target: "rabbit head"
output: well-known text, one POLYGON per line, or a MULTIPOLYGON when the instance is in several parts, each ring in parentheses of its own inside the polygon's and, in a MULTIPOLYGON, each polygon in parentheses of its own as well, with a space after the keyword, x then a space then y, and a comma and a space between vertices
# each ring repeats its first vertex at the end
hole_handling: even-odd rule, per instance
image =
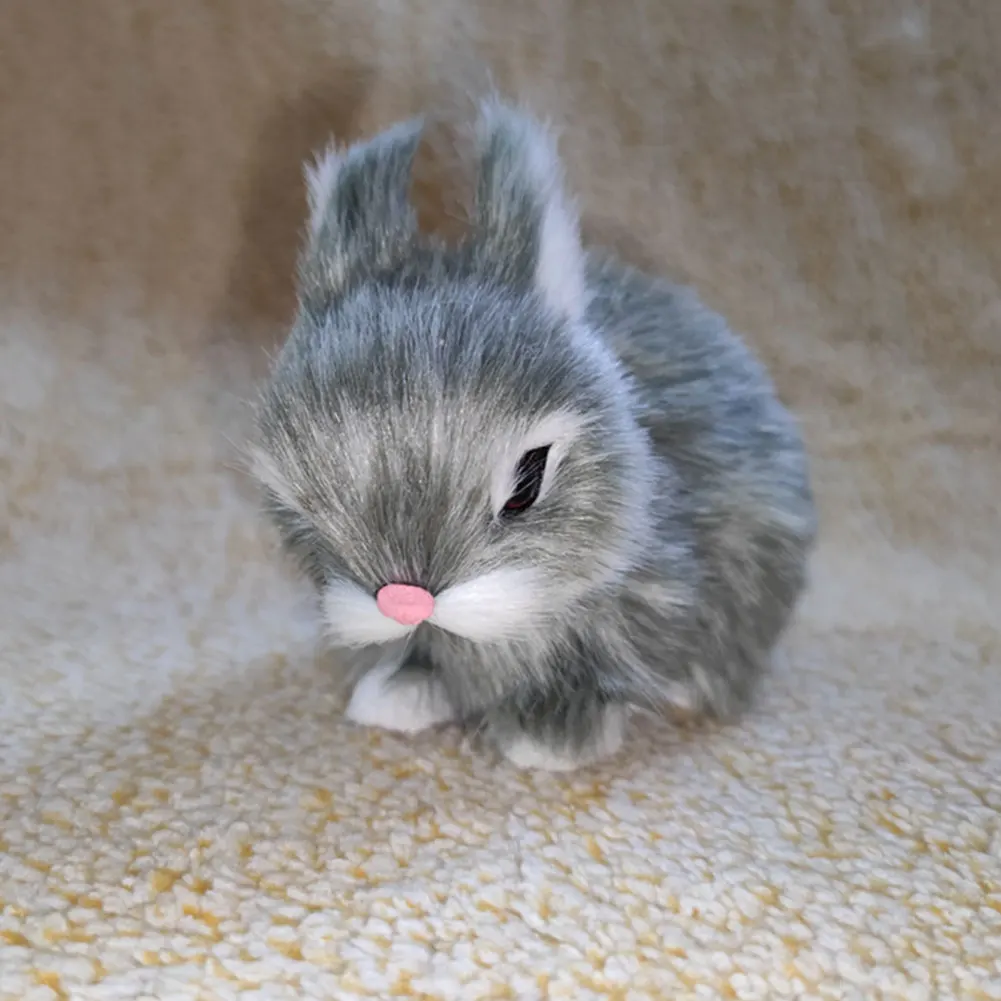
POLYGON ((482 105, 475 128, 475 195, 468 234, 453 246, 420 233, 407 192, 424 125, 408 121, 347 149, 328 148, 307 171, 310 222, 299 264, 299 312, 259 400, 252 464, 280 533, 320 589, 329 638, 338 646, 356 647, 394 642, 417 628, 440 629, 476 643, 505 642, 552 632, 635 566, 649 530, 652 461, 646 437, 635 423, 628 380, 599 335, 587 327, 584 261, 574 208, 564 190, 554 138, 536 120, 497 101, 482 105))

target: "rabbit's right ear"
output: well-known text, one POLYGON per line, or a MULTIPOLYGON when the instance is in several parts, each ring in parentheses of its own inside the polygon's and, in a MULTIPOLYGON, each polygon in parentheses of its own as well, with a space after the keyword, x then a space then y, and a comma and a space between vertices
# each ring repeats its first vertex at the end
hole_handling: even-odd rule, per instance
POLYGON ((302 296, 307 300, 328 300, 339 294, 353 275, 389 267, 399 250, 417 231, 417 219, 408 197, 414 160, 423 134, 423 119, 413 119, 394 126, 368 140, 341 149, 332 143, 305 168, 309 214, 307 240, 298 264, 302 296))
POLYGON ((506 280, 533 287, 554 311, 575 320, 583 316, 587 300, 584 275, 584 259, 575 204, 565 188, 562 167, 554 134, 532 115, 493 96, 482 102, 476 130, 478 173, 475 217, 482 265, 502 274, 506 280))

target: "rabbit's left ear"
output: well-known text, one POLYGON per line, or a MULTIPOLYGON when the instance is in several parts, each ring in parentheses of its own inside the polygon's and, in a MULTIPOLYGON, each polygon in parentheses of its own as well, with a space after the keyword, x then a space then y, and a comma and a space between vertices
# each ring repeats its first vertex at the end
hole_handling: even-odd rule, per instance
POLYGON ((305 296, 335 297, 356 273, 385 267, 416 232, 416 218, 408 199, 412 167, 423 133, 423 120, 416 119, 396 124, 369 140, 340 149, 332 144, 305 167, 309 211, 308 232, 299 267, 305 296))
POLYGON ((586 307, 583 253, 576 209, 564 188, 563 175, 555 137, 536 119, 493 97, 480 105, 476 134, 478 170, 474 219, 481 264, 511 282, 531 284, 554 311, 572 320, 580 319, 586 307))

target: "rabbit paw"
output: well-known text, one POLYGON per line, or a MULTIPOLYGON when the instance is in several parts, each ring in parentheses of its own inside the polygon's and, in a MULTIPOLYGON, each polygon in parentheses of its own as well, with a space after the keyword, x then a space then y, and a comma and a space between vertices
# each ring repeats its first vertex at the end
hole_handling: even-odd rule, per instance
POLYGON ((410 734, 415 734, 435 726, 455 720, 455 712, 439 682, 426 672, 402 670, 396 661, 378 664, 362 677, 355 687, 345 713, 348 719, 359 725, 410 734))
POLYGON ((500 751, 509 762, 519 769, 558 772, 568 772, 597 763, 616 754, 623 745, 628 714, 624 707, 614 706, 604 709, 596 723, 594 732, 578 745, 567 742, 558 744, 525 731, 509 734, 500 744, 500 751))

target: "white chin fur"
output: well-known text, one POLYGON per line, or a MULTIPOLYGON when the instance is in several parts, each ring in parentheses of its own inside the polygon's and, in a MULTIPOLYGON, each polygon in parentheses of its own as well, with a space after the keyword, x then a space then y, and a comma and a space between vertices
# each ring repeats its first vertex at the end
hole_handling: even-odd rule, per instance
POLYGON ((391 681, 398 668, 398 654, 379 663, 360 679, 353 692, 346 711, 347 718, 362 726, 375 727, 408 734, 415 734, 431 727, 452 721, 455 717, 454 711, 439 683, 435 679, 414 673, 391 681))
POLYGON ((444 630, 473 641, 499 641, 516 638, 538 622, 548 607, 547 593, 541 573, 528 569, 501 569, 486 573, 472 580, 448 589, 437 598, 431 622, 444 630))
POLYGON ((505 758, 519 769, 558 772, 567 772, 596 763, 612 756, 619 751, 624 742, 628 713, 625 708, 613 707, 605 711, 601 727, 593 742, 576 754, 553 748, 524 734, 517 737, 501 749, 505 758))

